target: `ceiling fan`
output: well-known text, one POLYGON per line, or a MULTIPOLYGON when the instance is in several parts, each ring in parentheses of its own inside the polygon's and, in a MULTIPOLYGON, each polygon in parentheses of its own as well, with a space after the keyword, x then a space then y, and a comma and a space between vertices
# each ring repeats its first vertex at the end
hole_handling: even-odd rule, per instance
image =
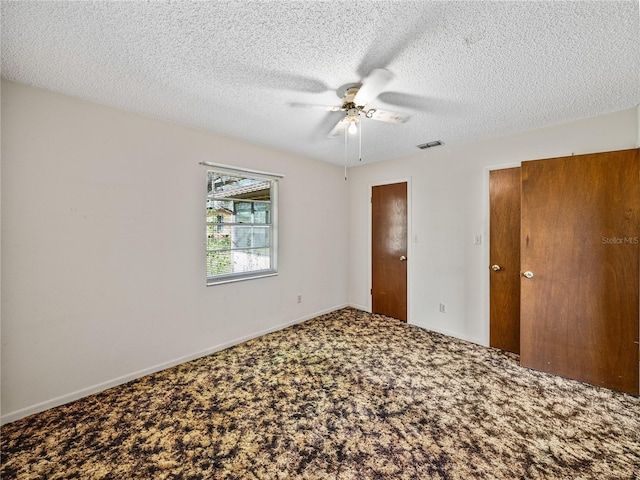
POLYGON ((328 106, 294 103, 290 103, 292 107, 311 108, 319 108, 331 112, 345 112, 345 116, 340 119, 329 133, 328 137, 335 137, 348 132, 352 134, 358 133, 361 116, 386 123, 399 124, 406 122, 408 117, 392 112, 369 107, 370 103, 381 94, 386 85, 391 81, 394 76, 392 72, 386 69, 380 68, 374 70, 359 83, 352 83, 344 85, 337 89, 336 93, 342 100, 342 104, 338 106, 328 106))

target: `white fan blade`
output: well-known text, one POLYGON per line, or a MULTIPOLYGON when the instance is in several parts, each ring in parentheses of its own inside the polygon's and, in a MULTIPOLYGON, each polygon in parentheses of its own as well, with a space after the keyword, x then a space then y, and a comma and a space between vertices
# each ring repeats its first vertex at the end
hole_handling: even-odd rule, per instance
POLYGON ((345 117, 341 119, 340 119, 329 133, 327 136, 330 138, 335 137, 339 135, 343 135, 344 136, 345 129, 347 128, 347 124, 346 117, 345 117))
POLYGON ((329 106, 309 104, 299 103, 292 102, 294 103, 289 103, 289 106, 297 108, 301 108, 320 109, 326 111, 332 112, 336 112, 342 110, 342 106, 329 106))
POLYGON ((362 85, 354 97, 354 104, 361 106, 365 106, 377 97, 384 89, 394 76, 392 72, 386 69, 374 69, 369 76, 362 81, 362 85))
POLYGON ((410 117, 404 116, 400 116, 402 115, 396 113, 383 110, 376 109, 369 118, 375 120, 393 124, 401 124, 406 122, 410 117))

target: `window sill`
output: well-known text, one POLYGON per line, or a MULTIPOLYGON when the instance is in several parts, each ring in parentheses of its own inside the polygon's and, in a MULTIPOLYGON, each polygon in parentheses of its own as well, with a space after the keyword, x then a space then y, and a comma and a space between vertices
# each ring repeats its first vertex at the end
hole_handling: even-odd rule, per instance
POLYGON ((237 282, 256 279, 261 278, 277 276, 279 274, 274 271, 267 271, 259 273, 239 276, 232 276, 224 278, 215 279, 211 278, 207 278, 206 287, 212 286, 237 282))

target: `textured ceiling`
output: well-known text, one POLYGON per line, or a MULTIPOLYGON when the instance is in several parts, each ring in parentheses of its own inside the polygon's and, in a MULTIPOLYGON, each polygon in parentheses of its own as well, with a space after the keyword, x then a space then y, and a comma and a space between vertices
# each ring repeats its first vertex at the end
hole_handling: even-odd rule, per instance
MULTIPOLYGON (((462 144, 632 107, 640 103, 640 35, 638 1, 539 1, 535 2, 433 1, 275 1, 141 2, 1 1, 2 76, 7 79, 147 115, 228 135, 338 164, 345 163, 344 139, 326 137, 343 113, 297 108, 290 103, 340 105, 336 90, 342 85, 361 81, 375 68, 388 68, 395 76, 370 106, 410 116, 406 124, 394 125, 363 119, 363 163, 416 154, 418 144, 438 139, 448 145, 462 144)), ((358 164, 355 137, 350 137, 349 165, 358 164)))

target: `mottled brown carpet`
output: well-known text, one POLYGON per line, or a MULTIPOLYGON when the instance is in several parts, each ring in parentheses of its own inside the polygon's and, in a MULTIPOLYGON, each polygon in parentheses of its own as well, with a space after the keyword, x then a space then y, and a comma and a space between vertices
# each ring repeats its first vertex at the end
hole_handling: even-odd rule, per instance
POLYGON ((229 349, 3 426, 1 479, 51 479, 72 478, 105 479, 489 479, 638 479, 640 474, 640 402, 638 398, 519 367, 516 356, 426 331, 385 317, 346 308, 229 349))

